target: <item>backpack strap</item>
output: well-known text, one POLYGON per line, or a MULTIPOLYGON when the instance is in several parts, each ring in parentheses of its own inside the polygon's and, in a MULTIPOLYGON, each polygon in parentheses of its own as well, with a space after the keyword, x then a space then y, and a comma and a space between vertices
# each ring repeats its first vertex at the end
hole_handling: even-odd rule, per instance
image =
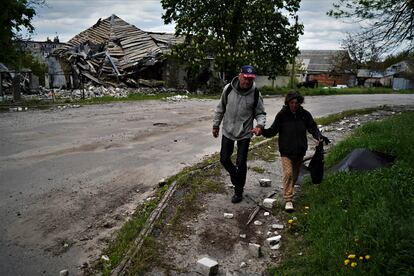
POLYGON ((223 113, 226 111, 226 107, 228 102, 228 96, 232 90, 232 87, 230 83, 229 84, 225 91, 225 102, 224 106, 223 113))
POLYGON ((258 104, 259 98, 259 91, 257 87, 255 89, 254 95, 254 99, 253 112, 255 113, 256 108, 258 104))
MULTIPOLYGON (((255 110, 258 104, 259 98, 259 94, 260 94, 258 89, 256 86, 254 93, 254 97, 253 112, 255 112, 255 110)), ((231 84, 229 84, 225 91, 225 103, 223 112, 227 111, 226 110, 226 108, 228 101, 228 96, 232 90, 232 88, 231 84)))

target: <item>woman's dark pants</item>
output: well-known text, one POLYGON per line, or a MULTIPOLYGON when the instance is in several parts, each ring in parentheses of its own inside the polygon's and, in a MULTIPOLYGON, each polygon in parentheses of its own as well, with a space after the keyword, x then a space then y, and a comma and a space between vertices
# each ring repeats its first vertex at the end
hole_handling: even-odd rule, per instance
POLYGON ((237 151, 236 164, 234 165, 231 158, 234 148, 235 141, 227 138, 223 134, 222 139, 220 157, 220 161, 224 168, 229 172, 232 184, 235 186, 235 194, 242 196, 246 180, 247 170, 247 160, 250 138, 237 141, 237 151))

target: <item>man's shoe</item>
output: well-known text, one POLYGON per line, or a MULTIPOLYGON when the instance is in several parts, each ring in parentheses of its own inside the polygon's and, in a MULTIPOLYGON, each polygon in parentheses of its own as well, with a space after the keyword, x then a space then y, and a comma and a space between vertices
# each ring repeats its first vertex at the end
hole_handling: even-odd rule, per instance
POLYGON ((237 203, 241 202, 243 198, 242 195, 234 194, 231 200, 232 203, 237 203))
POLYGON ((287 201, 289 202, 286 202, 285 209, 285 211, 289 212, 293 212, 294 211, 294 207, 292 202, 291 201, 287 201))

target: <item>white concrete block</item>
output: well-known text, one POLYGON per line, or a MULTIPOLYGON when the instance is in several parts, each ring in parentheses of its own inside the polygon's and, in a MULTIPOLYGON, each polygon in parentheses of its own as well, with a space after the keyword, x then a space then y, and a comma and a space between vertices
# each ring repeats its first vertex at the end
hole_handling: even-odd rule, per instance
POLYGON ((272 209, 276 201, 276 200, 277 199, 267 198, 263 200, 263 206, 266 208, 272 209))
POLYGON ((279 243, 273 246, 271 246, 272 251, 273 250, 277 250, 280 249, 281 244, 279 241, 279 243))
POLYGON ((275 229, 282 230, 284 227, 284 225, 280 224, 272 224, 272 228, 275 229))
POLYGON ((281 239, 281 235, 276 235, 278 236, 274 236, 266 239, 266 240, 269 244, 269 245, 273 246, 279 243, 281 239))
POLYGON ((197 263, 197 270, 200 274, 205 275, 214 275, 218 273, 218 262, 208 257, 203 257, 203 258, 198 260, 197 263))
POLYGON ((231 213, 224 213, 224 218, 229 218, 230 219, 234 217, 235 216, 231 213))
POLYGON ((260 179, 259 182, 260 186, 263 187, 270 187, 271 185, 271 180, 269 179, 260 179))

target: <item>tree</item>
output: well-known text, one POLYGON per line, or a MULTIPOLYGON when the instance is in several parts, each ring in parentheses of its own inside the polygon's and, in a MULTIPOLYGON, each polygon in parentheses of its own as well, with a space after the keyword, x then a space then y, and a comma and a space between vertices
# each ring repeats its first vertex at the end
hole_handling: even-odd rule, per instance
POLYGON ((358 85, 363 85, 364 79, 357 79, 358 70, 363 69, 378 70, 378 65, 380 61, 379 52, 375 45, 369 42, 365 41, 361 42, 355 39, 352 35, 348 33, 346 39, 343 40, 341 44, 343 51, 340 51, 338 55, 336 55, 333 61, 333 71, 337 73, 346 73, 354 75, 358 81, 358 85))
POLYGON ((16 57, 16 48, 14 43, 19 36, 20 31, 25 28, 29 33, 33 33, 34 28, 31 22, 36 13, 35 10, 35 6, 43 4, 45 2, 41 0, 2 0, 0 12, 0 62, 9 63, 13 63, 16 57))
POLYGON ((404 49, 413 50, 414 46, 413 42, 414 38, 414 0, 339 0, 339 3, 333 4, 334 8, 326 13, 334 18, 351 19, 362 24, 362 28, 361 33, 357 34, 356 39, 361 42, 369 42, 375 45, 377 49, 384 52, 400 46, 404 49))
POLYGON ((165 13, 162 17, 167 25, 174 21, 176 25, 175 34, 185 37, 185 41, 175 49, 174 54, 181 60, 185 62, 191 72, 199 72, 210 66, 212 59, 216 70, 225 74, 226 78, 234 76, 238 72, 238 68, 244 64, 251 64, 257 67, 259 72, 274 77, 285 70, 287 62, 298 54, 297 42, 299 37, 303 32, 303 26, 294 22, 299 6, 300 0, 270 0, 266 1, 224 0, 194 0, 190 1, 184 0, 160 0, 165 13))

